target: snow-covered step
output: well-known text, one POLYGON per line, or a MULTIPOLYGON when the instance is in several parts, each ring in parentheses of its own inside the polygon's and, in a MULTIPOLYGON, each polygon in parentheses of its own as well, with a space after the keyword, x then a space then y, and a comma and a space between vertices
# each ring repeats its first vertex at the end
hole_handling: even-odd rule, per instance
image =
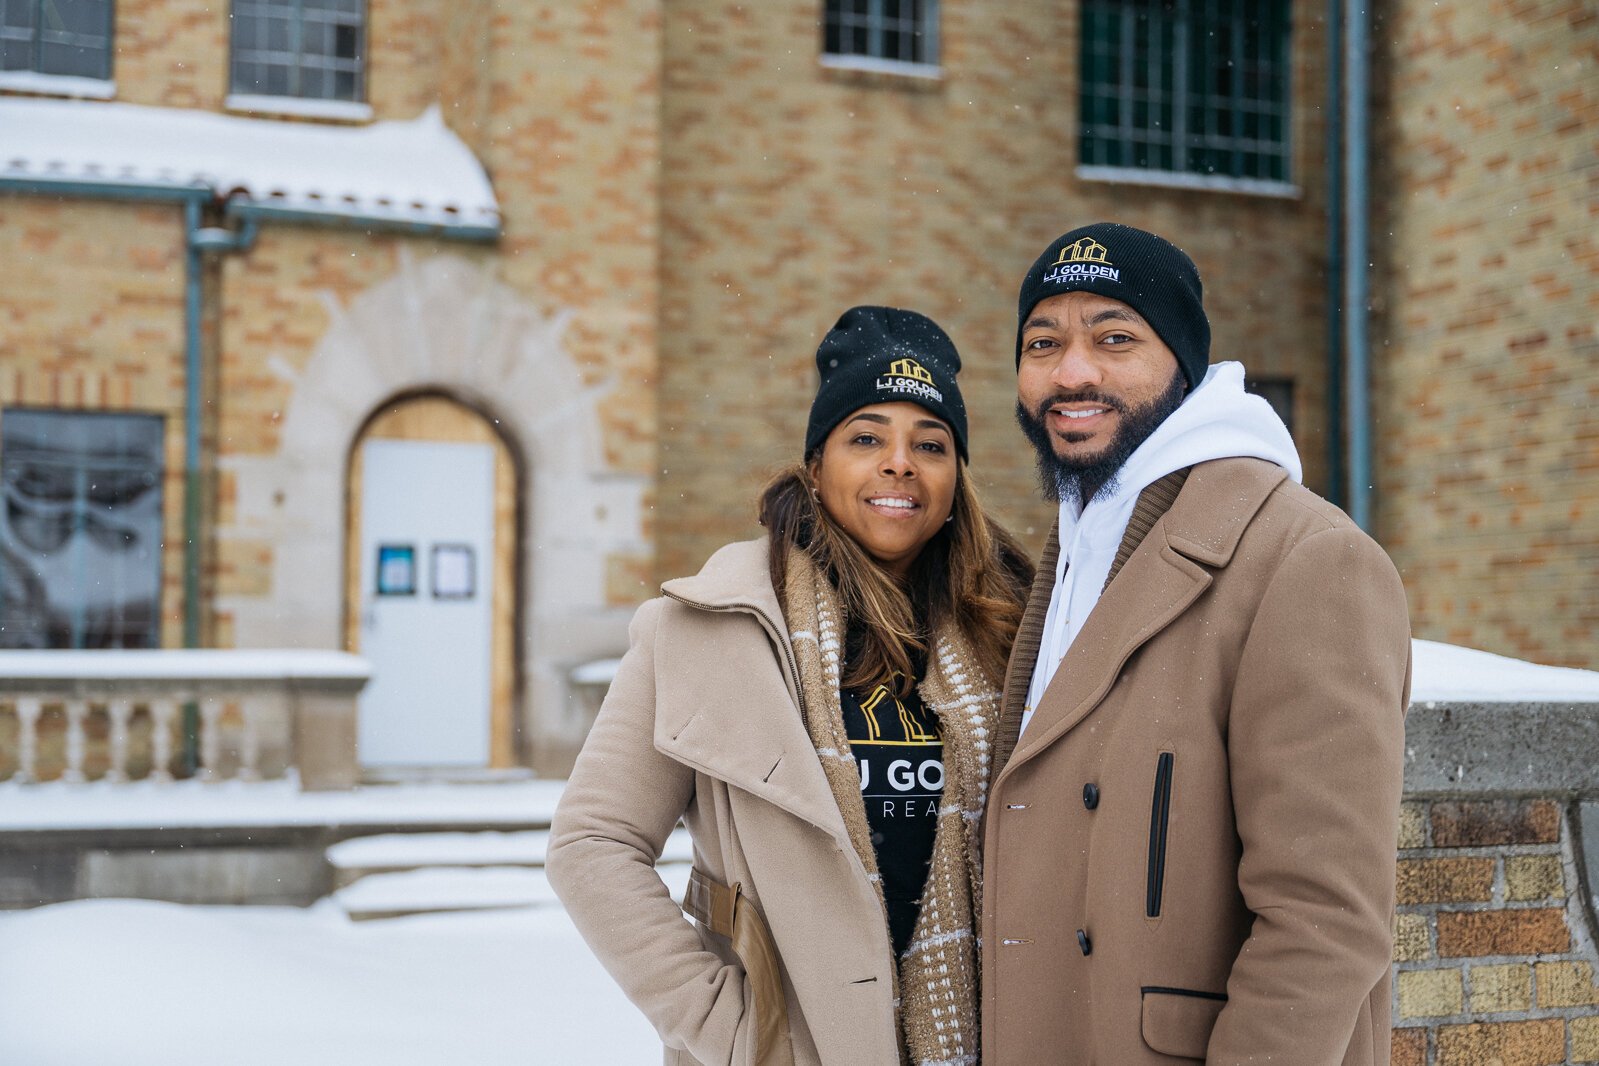
MULTIPOLYGON (((436 867, 391 873, 373 874, 337 890, 332 897, 352 919, 361 920, 456 911, 476 911, 558 905, 557 899, 542 869, 509 867, 436 867)), ((663 864, 658 869, 674 900, 680 901, 687 884, 690 866, 682 863, 663 864)))
POLYGON ((334 892, 333 899, 355 920, 435 912, 503 909, 557 903, 542 869, 500 868, 437 867, 368 875, 334 892))
MULTIPOLYGON (((368 875, 435 867, 542 867, 550 836, 548 829, 510 832, 395 833, 353 838, 331 846, 325 854, 335 870, 335 883, 342 888, 368 875)), ((667 838, 660 863, 683 863, 692 862, 692 845, 686 829, 678 829, 667 838)))

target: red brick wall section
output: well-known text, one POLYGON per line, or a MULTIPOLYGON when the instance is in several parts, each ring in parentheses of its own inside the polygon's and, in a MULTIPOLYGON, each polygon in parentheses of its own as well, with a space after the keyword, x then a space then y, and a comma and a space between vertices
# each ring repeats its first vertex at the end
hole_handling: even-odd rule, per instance
POLYGON ((1533 1066, 1599 1062, 1599 994, 1592 941, 1586 932, 1578 880, 1568 840, 1570 822, 1555 799, 1412 800, 1405 804, 1401 824, 1395 929, 1394 1066, 1533 1066))

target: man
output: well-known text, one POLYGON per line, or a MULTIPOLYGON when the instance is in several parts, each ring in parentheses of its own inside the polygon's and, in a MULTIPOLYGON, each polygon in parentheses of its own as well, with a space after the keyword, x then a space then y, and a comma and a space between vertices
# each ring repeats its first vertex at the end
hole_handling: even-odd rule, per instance
POLYGON ((1343 513, 1300 486, 1300 464, 1286 429, 1264 400, 1245 393, 1239 364, 1208 365, 1210 333, 1194 263, 1165 239, 1124 225, 1093 224, 1059 237, 1034 264, 1020 288, 1017 417, 1036 449, 1045 492, 1060 503, 1010 665, 986 823, 982 967, 983 1062, 989 1066, 1272 1063, 1281 1066, 1386 1066, 1389 1060, 1390 932, 1410 641, 1404 592, 1390 560, 1343 513))

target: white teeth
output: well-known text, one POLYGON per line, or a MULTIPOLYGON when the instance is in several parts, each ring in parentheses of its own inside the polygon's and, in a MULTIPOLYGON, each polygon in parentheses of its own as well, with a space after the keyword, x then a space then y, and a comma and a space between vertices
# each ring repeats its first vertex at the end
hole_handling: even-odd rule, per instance
POLYGON ((898 498, 872 498, 867 501, 873 505, 909 509, 913 508, 917 505, 912 501, 898 498))
POLYGON ((1086 411, 1076 411, 1058 410, 1057 413, 1069 419, 1082 419, 1092 417, 1104 413, 1105 408, 1086 411))

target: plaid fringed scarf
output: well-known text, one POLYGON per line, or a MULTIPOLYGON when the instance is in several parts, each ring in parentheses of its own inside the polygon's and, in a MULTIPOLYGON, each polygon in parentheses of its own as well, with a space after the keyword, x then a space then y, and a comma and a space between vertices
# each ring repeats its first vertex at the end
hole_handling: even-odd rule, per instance
MULTIPOLYGON (((983 675, 964 636, 954 626, 935 634, 926 678, 918 688, 925 703, 938 716, 944 748, 944 786, 928 879, 910 945, 899 961, 895 996, 904 1060, 917 1066, 972 1066, 979 1061, 977 920, 981 912, 980 822, 989 782, 991 747, 1001 699, 996 685, 983 675)), ((837 592, 806 553, 791 550, 786 585, 786 619, 797 658, 808 730, 856 851, 883 904, 883 892, 855 762, 845 728, 839 694, 846 621, 837 592)))

